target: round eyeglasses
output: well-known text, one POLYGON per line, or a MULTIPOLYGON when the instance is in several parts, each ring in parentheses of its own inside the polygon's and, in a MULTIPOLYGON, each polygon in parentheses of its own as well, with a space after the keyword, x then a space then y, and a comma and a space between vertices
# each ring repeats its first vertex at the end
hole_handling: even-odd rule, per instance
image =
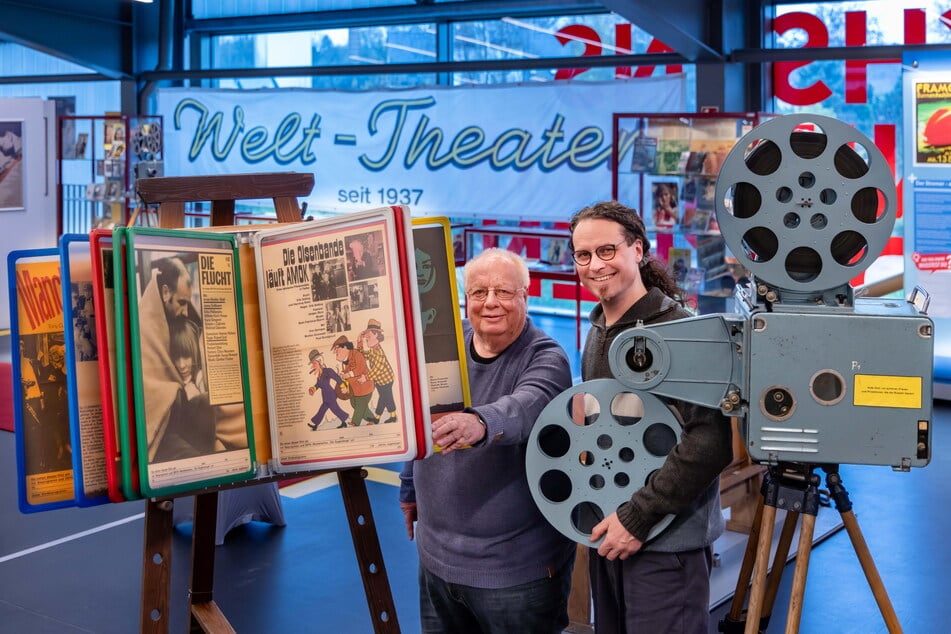
MULTIPOLYGON (((594 254, 602 261, 606 262, 612 260, 615 256, 617 251, 617 247, 622 244, 626 244, 626 239, 616 244, 601 245, 594 250, 594 254)), ((591 261, 593 252, 585 250, 572 251, 572 257, 576 264, 583 266, 588 265, 591 261)))

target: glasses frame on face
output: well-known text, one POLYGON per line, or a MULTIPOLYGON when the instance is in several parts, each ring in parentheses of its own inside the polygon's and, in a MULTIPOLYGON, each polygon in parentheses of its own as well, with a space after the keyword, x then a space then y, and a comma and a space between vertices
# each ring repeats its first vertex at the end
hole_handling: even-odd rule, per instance
POLYGON ((589 264, 595 254, 601 261, 606 262, 612 260, 616 255, 618 247, 622 244, 627 244, 627 239, 623 238, 619 243, 602 245, 596 247, 593 253, 586 250, 572 251, 571 255, 574 262, 581 267, 589 264))
POLYGON ((523 289, 511 289, 490 287, 488 288, 474 288, 466 291, 466 295, 471 301, 484 302, 488 300, 489 292, 494 293, 496 300, 503 302, 511 301, 516 298, 523 289))

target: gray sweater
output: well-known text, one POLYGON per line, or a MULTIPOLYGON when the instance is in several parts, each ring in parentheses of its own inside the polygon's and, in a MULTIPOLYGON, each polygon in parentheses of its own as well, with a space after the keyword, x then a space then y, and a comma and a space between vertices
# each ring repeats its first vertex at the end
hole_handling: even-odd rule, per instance
MULTIPOLYGON (((719 474, 732 461, 732 431, 729 419, 716 410, 677 401, 673 403, 683 417, 684 426, 679 443, 673 448, 663 466, 651 475, 649 482, 617 510, 619 520, 632 535, 643 541, 655 524, 669 514, 677 516, 671 525, 654 540, 645 546, 646 550, 675 552, 691 550, 709 545, 723 532, 724 526, 719 497, 719 474)), ((598 304, 590 314, 591 328, 586 339, 582 362, 582 376, 584 380, 612 378, 607 353, 615 337, 641 320, 645 325, 675 320, 689 316, 680 305, 653 287, 614 324, 607 329, 602 308, 598 304)))
POLYGON ((571 371, 562 347, 528 321, 520 337, 500 355, 487 362, 472 358, 472 329, 467 322, 463 323, 473 412, 482 417, 488 427, 485 441, 474 447, 407 463, 401 474, 401 501, 417 501, 418 520, 415 533, 421 566, 444 581, 482 588, 506 588, 550 576, 573 558, 576 545, 553 528, 541 514, 531 496, 527 481, 525 461, 527 441, 537 416, 553 397, 571 386, 571 371))

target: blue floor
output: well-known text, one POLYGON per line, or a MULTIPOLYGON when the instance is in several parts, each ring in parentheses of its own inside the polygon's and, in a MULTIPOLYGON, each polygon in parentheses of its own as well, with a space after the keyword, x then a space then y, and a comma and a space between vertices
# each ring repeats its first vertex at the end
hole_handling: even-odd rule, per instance
MULTIPOLYGON (((143 502, 23 515, 16 510, 14 435, 0 431, 0 549, 0 633, 126 633, 138 631, 143 539, 143 502)), ((232 530, 216 552, 215 600, 238 632, 370 633, 372 629, 338 488, 331 487, 295 499, 283 498, 286 528, 255 522, 232 530)), ((951 549, 944 544, 951 517, 944 505, 951 476, 951 456, 942 451, 951 441, 951 405, 943 401, 935 406, 933 464, 909 473, 895 473, 884 467, 845 466, 841 471, 863 534, 905 632, 944 632, 951 618, 946 586, 951 563, 951 549)), ((887 632, 846 532, 842 529, 812 549, 800 631, 812 633, 887 632)), ((401 631, 419 632, 415 548, 406 538, 395 486, 373 481, 367 483, 401 631)), ((190 523, 177 528, 172 563, 171 632, 187 632, 186 598, 189 573, 190 523)), ((574 343, 575 319, 536 317, 536 322, 563 342, 574 343)), ((787 565, 769 631, 782 632, 792 575, 792 565, 787 565)), ((717 632, 717 624, 729 607, 727 603, 711 612, 710 633, 717 632)), ((576 377, 580 355, 568 353, 576 377)), ((836 513, 824 507, 819 513, 836 513)))

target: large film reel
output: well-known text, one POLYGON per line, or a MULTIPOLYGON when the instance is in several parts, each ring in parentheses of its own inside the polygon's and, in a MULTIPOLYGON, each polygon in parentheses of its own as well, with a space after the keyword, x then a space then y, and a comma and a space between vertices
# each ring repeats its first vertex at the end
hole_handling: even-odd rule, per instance
MULTIPOLYGON (((612 379, 597 379, 575 386, 556 396, 541 413, 529 437, 526 465, 530 490, 536 504, 548 521, 563 534, 582 545, 595 545, 589 540, 592 528, 630 498, 664 462, 668 453, 679 440, 682 425, 676 414, 658 398, 647 392, 635 391, 612 379)), ((670 515, 654 526, 650 534, 652 539, 668 526, 675 516, 670 515)))
POLYGON ((786 115, 763 123, 742 137, 728 155, 719 172, 716 189, 716 215, 722 236, 741 264, 758 279, 778 288, 798 292, 814 292, 839 287, 867 269, 889 239, 897 214, 897 197, 893 177, 884 157, 868 139, 846 123, 817 114, 786 115))

